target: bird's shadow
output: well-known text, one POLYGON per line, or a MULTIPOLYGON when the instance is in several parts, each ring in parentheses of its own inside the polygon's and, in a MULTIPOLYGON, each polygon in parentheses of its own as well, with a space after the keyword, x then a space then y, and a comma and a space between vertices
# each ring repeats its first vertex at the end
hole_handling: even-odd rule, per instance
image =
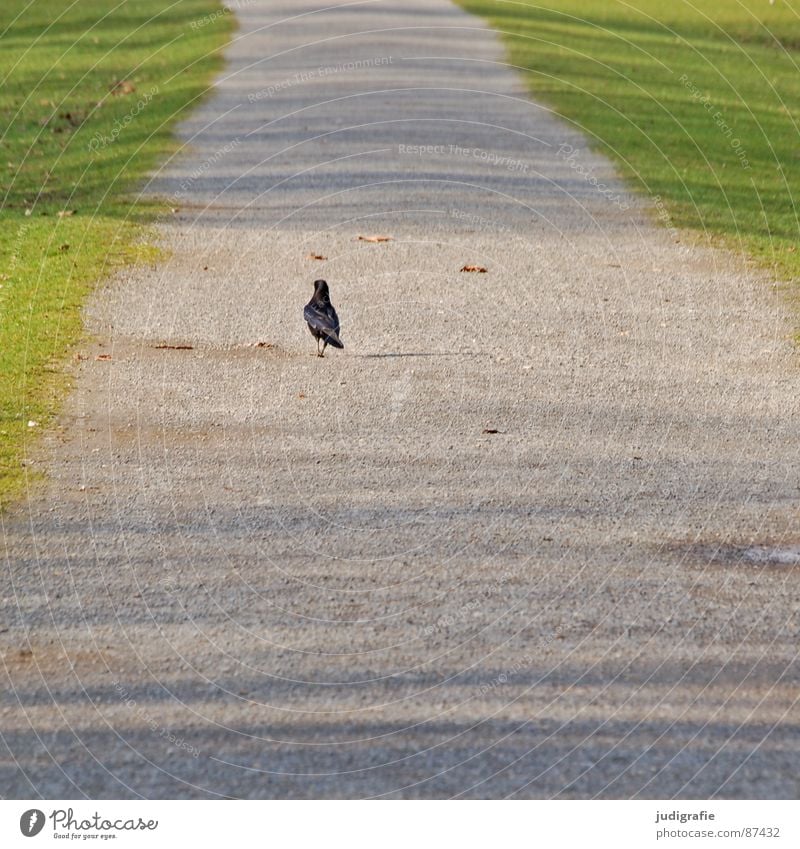
POLYGON ((362 358, 395 358, 412 357, 427 358, 440 357, 444 358, 466 356, 466 355, 475 356, 481 356, 481 354, 473 354, 470 352, 443 352, 439 353, 433 352, 391 352, 387 353, 375 353, 357 354, 356 356, 362 358))

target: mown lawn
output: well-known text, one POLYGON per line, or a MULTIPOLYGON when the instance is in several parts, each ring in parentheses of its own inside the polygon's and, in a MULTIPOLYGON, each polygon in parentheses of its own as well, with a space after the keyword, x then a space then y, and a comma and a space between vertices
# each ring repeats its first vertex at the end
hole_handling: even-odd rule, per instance
POLYGON ((175 120, 205 94, 233 24, 216 0, 90 0, 4 0, 0 5, 0 507, 19 492, 26 479, 25 457, 33 439, 56 413, 66 387, 64 364, 81 332, 80 308, 93 285, 121 264, 153 260, 155 251, 147 245, 147 225, 160 211, 157 205, 136 203, 136 189, 146 172, 175 148, 171 132, 175 120))
POLYGON ((460 0, 463 7, 486 18, 505 38, 510 62, 523 69, 532 93, 586 133, 590 144, 614 158, 629 181, 647 195, 662 197, 676 226, 700 231, 754 256, 785 280, 800 276, 798 205, 800 198, 800 3, 781 0, 691 0, 545 0, 541 3, 500 0, 460 0))

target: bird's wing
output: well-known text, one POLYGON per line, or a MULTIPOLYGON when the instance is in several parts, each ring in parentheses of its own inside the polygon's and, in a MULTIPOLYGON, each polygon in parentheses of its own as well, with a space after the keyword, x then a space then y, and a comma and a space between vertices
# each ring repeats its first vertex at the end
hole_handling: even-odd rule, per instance
POLYGON ((321 332, 333 329, 331 322, 324 309, 312 302, 311 302, 304 307, 304 319, 315 329, 321 332))
POLYGON ((318 309, 313 302, 306 305, 303 313, 305 321, 310 325, 316 329, 319 329, 320 321, 321 317, 318 309))
POLYGON ((316 330, 337 330, 329 314, 326 309, 312 302, 306 305, 303 311, 303 318, 316 330))
POLYGON ((338 335, 339 329, 338 317, 332 307, 327 308, 318 306, 311 301, 304 309, 304 317, 306 321, 312 328, 326 337, 330 344, 341 345, 338 335))

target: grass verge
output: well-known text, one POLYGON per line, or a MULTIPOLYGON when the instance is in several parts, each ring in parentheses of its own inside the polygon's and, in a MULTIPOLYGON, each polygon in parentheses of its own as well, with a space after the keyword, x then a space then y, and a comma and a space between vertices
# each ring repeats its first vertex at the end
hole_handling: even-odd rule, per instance
POLYGON ((155 258, 155 250, 146 244, 146 226, 160 211, 157 205, 136 203, 135 188, 160 158, 177 149, 170 130, 178 116, 201 99, 221 61, 219 52, 231 32, 232 19, 216 0, 138 0, 134 3, 121 0, 5 0, 0 6, 0 508, 19 493, 26 480, 26 453, 33 438, 53 419, 66 388, 64 361, 81 332, 80 308, 93 285, 119 266, 155 258))
POLYGON ((540 4, 498 0, 459 0, 464 8, 487 19, 506 41, 511 63, 522 69, 533 94, 586 133, 591 144, 614 159, 633 185, 663 201, 674 225, 705 233, 758 259, 780 278, 795 280, 800 273, 798 198, 800 181, 800 8, 785 0, 759 0, 668 2, 661 0, 547 0, 540 4))

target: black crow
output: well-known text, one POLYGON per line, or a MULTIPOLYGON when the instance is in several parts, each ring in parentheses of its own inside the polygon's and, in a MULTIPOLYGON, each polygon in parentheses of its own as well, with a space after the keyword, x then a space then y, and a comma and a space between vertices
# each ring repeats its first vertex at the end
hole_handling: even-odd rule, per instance
POLYGON ((345 348, 339 337, 340 325, 337 314, 330 300, 328 284, 325 280, 315 280, 314 285, 314 295, 304 309, 304 317, 311 333, 317 341, 317 355, 323 358, 325 347, 329 344, 340 349, 345 348), (320 350, 319 343, 322 339, 322 349, 320 350))

